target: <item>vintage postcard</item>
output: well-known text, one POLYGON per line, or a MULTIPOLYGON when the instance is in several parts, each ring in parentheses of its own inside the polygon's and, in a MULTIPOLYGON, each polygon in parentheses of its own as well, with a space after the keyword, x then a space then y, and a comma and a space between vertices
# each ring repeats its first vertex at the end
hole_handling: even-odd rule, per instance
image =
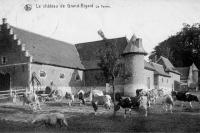
POLYGON ((0 0, 0 132, 111 132, 200 132, 200 93, 199 89, 200 49, 200 1, 196 0, 0 0))

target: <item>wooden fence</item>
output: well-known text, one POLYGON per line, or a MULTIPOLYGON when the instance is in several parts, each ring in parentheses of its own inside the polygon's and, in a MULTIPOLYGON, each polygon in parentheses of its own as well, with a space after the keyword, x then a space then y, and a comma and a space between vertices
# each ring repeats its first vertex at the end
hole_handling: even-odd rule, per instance
POLYGON ((17 89, 12 89, 4 91, 0 91, 0 100, 5 99, 10 99, 8 98, 12 97, 13 93, 18 94, 18 95, 27 91, 26 90, 24 87, 23 89, 21 88, 17 89))

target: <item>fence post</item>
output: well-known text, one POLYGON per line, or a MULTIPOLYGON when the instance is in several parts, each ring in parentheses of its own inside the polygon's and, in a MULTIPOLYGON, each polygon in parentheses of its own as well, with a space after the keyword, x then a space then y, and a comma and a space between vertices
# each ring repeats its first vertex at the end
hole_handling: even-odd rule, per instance
POLYGON ((12 91, 13 91, 11 87, 10 92, 10 97, 12 97, 12 91))

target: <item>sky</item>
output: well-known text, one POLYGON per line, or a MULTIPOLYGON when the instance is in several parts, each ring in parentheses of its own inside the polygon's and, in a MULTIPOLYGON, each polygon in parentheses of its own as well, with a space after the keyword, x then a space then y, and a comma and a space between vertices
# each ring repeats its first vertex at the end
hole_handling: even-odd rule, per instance
POLYGON ((7 21, 10 25, 36 33, 59 40, 73 44, 101 40, 101 37, 96 33, 100 28, 107 38, 127 37, 129 40, 134 33, 138 38, 142 38, 144 48, 149 54, 157 44, 170 36, 181 30, 183 23, 193 24, 200 22, 200 0, 0 0, 0 18, 7 18, 7 21), (31 4, 32 9, 26 12, 24 5, 31 4), (70 9, 68 5, 75 5, 76 7, 70 9), (87 8, 86 9, 84 5, 93 5, 87 8), (60 8, 60 5, 65 5, 65 7, 60 8), (55 7, 51 7, 47 8, 48 5, 55 7), (56 9, 55 6, 59 6, 56 9))

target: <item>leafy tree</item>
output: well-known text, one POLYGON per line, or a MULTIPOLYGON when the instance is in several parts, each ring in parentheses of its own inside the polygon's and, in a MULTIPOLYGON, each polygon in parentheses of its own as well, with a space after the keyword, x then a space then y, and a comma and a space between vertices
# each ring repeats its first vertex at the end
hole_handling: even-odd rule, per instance
MULTIPOLYGON (((104 49, 100 49, 98 53, 98 58, 99 56, 100 62, 99 61, 98 65, 101 69, 102 70, 107 83, 110 83, 112 85, 113 91, 113 95, 114 107, 115 105, 115 87, 114 83, 116 78, 119 74, 121 69, 121 56, 118 51, 116 44, 117 44, 117 40, 113 41, 106 39, 102 31, 98 31, 98 33, 103 39, 105 43, 105 47, 104 49)), ((114 109, 114 117, 116 113, 114 109)))
POLYGON ((200 23, 196 23, 192 25, 186 24, 184 22, 183 27, 180 32, 177 32, 176 34, 169 37, 165 40, 159 43, 154 49, 154 50, 149 57, 149 60, 155 61, 155 59, 161 57, 159 56, 163 56, 167 58, 171 61, 174 66, 178 67, 182 67, 189 66, 194 62, 198 68, 200 65, 200 23))

